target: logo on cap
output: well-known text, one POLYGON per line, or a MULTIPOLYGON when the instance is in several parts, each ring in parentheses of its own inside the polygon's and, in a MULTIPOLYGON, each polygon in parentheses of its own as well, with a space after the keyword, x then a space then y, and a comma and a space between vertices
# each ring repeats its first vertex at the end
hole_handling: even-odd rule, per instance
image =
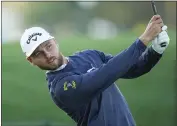
POLYGON ((31 38, 33 41, 37 41, 37 36, 40 36, 43 34, 41 33, 33 33, 33 34, 29 36, 27 42, 25 43, 30 44, 31 40, 31 38), (33 40, 32 38, 35 36, 36 36, 33 40))

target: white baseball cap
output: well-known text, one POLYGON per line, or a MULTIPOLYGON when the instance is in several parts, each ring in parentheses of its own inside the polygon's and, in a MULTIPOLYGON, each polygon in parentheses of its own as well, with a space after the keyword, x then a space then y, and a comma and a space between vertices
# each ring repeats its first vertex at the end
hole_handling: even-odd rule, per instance
POLYGON ((40 27, 31 27, 33 28, 26 29, 21 38, 20 43, 21 47, 23 52, 25 53, 26 57, 29 57, 38 46, 42 43, 46 41, 54 38, 54 37, 50 35, 47 31, 40 27))

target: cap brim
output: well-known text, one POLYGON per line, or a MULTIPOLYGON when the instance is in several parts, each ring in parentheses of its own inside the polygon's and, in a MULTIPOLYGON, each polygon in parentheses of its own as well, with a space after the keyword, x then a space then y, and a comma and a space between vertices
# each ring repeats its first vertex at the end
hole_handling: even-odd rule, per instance
POLYGON ((47 39, 44 40, 40 40, 42 41, 37 43, 32 47, 34 48, 30 48, 32 49, 27 53, 26 52, 26 57, 32 56, 31 55, 40 44, 44 43, 44 42, 54 38, 55 37, 51 36, 47 39))

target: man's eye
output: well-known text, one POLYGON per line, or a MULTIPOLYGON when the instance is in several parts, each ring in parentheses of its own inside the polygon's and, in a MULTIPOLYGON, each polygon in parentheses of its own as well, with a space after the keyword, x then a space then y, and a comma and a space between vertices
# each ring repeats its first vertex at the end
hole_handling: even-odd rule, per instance
POLYGON ((47 48, 50 49, 51 47, 51 45, 48 45, 47 48))

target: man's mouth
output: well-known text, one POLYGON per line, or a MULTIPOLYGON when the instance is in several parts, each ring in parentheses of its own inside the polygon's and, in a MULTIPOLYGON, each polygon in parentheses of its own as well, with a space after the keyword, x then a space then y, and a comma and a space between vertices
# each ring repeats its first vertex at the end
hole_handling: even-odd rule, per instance
POLYGON ((54 62, 56 58, 53 58, 47 62, 50 64, 54 62))

